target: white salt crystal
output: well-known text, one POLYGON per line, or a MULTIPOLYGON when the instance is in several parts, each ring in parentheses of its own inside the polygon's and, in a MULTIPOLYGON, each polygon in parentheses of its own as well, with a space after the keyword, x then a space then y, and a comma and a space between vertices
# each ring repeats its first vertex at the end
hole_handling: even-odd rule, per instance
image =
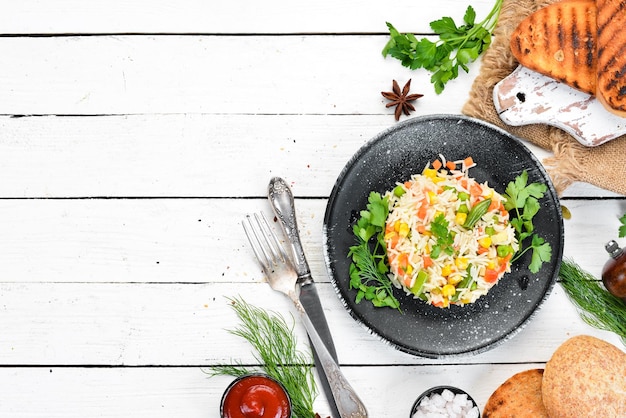
POLYGON ((479 410, 469 398, 467 394, 456 394, 446 388, 440 393, 435 393, 423 398, 412 418, 479 418, 479 410))

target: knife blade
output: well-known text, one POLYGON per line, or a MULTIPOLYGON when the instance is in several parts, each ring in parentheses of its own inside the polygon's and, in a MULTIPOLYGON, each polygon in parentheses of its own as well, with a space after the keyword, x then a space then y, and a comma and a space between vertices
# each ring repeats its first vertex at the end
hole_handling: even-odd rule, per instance
MULTIPOLYGON (((292 192, 285 180, 279 177, 275 177, 270 180, 268 188, 268 199, 283 231, 288 240, 297 274, 300 293, 299 298, 302 305, 324 344, 335 361, 338 362, 336 351, 332 337, 314 281, 300 241, 296 217, 295 206, 292 192)), ((314 359, 323 389, 333 412, 334 417, 339 415, 327 378, 324 374, 315 350, 313 350, 314 359)))

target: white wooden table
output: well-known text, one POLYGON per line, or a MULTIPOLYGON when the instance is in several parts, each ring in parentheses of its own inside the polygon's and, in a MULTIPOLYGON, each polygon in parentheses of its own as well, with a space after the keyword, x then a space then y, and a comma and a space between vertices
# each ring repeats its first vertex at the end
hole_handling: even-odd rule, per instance
MULTIPOLYGON (((380 92, 390 90, 392 78, 402 84, 412 77, 412 91, 425 94, 412 116, 439 113, 459 113, 479 68, 477 63, 437 97, 425 72, 412 72, 380 54, 387 40, 386 20, 404 32, 429 33, 428 21, 447 15, 460 21, 468 3, 458 0, 381 2, 322 0, 308 3, 291 1, 121 0, 1 1, 0 26, 0 417, 217 417, 220 398, 231 378, 208 378, 202 368, 237 360, 254 365, 251 349, 243 340, 226 332, 239 323, 226 298, 238 296, 258 306, 290 314, 294 310, 286 298, 271 291, 252 256, 239 223, 246 213, 269 209, 265 196, 268 179, 279 174, 293 186, 304 245, 335 340, 342 369, 367 405, 371 417, 405 417, 417 395, 432 385, 453 384, 467 389, 482 407, 497 385, 518 371, 543 366, 559 344, 572 335, 592 334, 620 346, 619 338, 583 324, 559 284, 530 324, 510 341, 481 355, 434 361, 401 353, 369 333, 349 316, 333 289, 323 263, 321 229, 327 198, 344 164, 368 139, 396 123, 380 92)), ((625 198, 585 184, 574 184, 561 198, 573 215, 565 224, 565 254, 597 276, 607 258, 603 243, 617 237, 618 217, 626 211, 625 198)), ((479 18, 491 10, 492 0, 473 0, 479 18)), ((321 415, 330 411, 322 394, 314 404, 321 415)), ((307 349, 304 329, 297 321, 295 328, 303 349, 307 349)), ((541 159, 549 154, 529 145, 541 159)))

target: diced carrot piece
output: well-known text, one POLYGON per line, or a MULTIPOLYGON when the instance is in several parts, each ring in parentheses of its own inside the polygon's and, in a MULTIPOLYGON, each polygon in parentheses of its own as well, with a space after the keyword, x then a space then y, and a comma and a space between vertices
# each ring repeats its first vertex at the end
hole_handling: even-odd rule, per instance
POLYGON ((418 218, 423 219, 426 217, 428 209, 428 201, 425 199, 424 198, 421 202, 421 204, 417 211, 417 214, 418 218))
POLYGON ((498 271, 489 268, 485 270, 485 274, 484 278, 486 282, 490 283, 494 283, 497 281, 498 277, 498 271))
POLYGON ((394 233, 391 237, 391 239, 389 244, 390 248, 395 248, 397 245, 399 241, 399 237, 400 238, 398 234, 394 233))
POLYGON ((456 168, 456 164, 452 161, 447 161, 446 164, 446 168, 448 168, 450 170, 455 170, 456 168))
POLYGON ((483 246, 478 246, 477 252, 478 254, 482 254, 488 252, 489 250, 489 248, 481 247, 483 246))
POLYGON ((422 255, 423 263, 423 267, 426 268, 427 268, 433 265, 433 261, 432 260, 429 256, 425 255, 423 257, 422 255))
POLYGON ((482 187, 479 183, 475 182, 470 187, 470 194, 474 196, 481 196, 482 194, 482 187))
POLYGON ((498 209, 501 205, 499 201, 493 198, 488 208, 488 212, 494 211, 494 210, 498 209))
POLYGON ((426 226, 423 224, 419 224, 417 227, 417 231, 421 234, 425 233, 427 230, 426 231, 426 226))
POLYGON ((404 267, 408 266, 408 255, 405 253, 400 253, 397 258, 398 262, 398 267, 401 268, 406 268, 404 267))
POLYGON ((474 163, 473 158, 470 156, 463 160, 463 163, 465 167, 469 167, 473 165, 474 163))
POLYGON ((437 159, 433 161, 432 164, 433 169, 437 170, 438 171, 442 166, 441 160, 437 159))

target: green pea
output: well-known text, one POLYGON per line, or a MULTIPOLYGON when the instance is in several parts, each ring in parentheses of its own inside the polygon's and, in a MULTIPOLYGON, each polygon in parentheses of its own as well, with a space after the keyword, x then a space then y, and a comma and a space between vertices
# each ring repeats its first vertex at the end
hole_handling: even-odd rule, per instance
POLYGON ((512 246, 508 245, 501 245, 496 247, 496 249, 498 257, 504 258, 505 257, 514 252, 512 246))
POLYGON ((459 192, 458 195, 459 200, 464 201, 469 200, 469 196, 470 197, 469 193, 463 192, 459 192))
POLYGON ((406 191, 402 185, 398 185, 393 189, 393 193, 396 197, 400 197, 406 193, 406 191))

